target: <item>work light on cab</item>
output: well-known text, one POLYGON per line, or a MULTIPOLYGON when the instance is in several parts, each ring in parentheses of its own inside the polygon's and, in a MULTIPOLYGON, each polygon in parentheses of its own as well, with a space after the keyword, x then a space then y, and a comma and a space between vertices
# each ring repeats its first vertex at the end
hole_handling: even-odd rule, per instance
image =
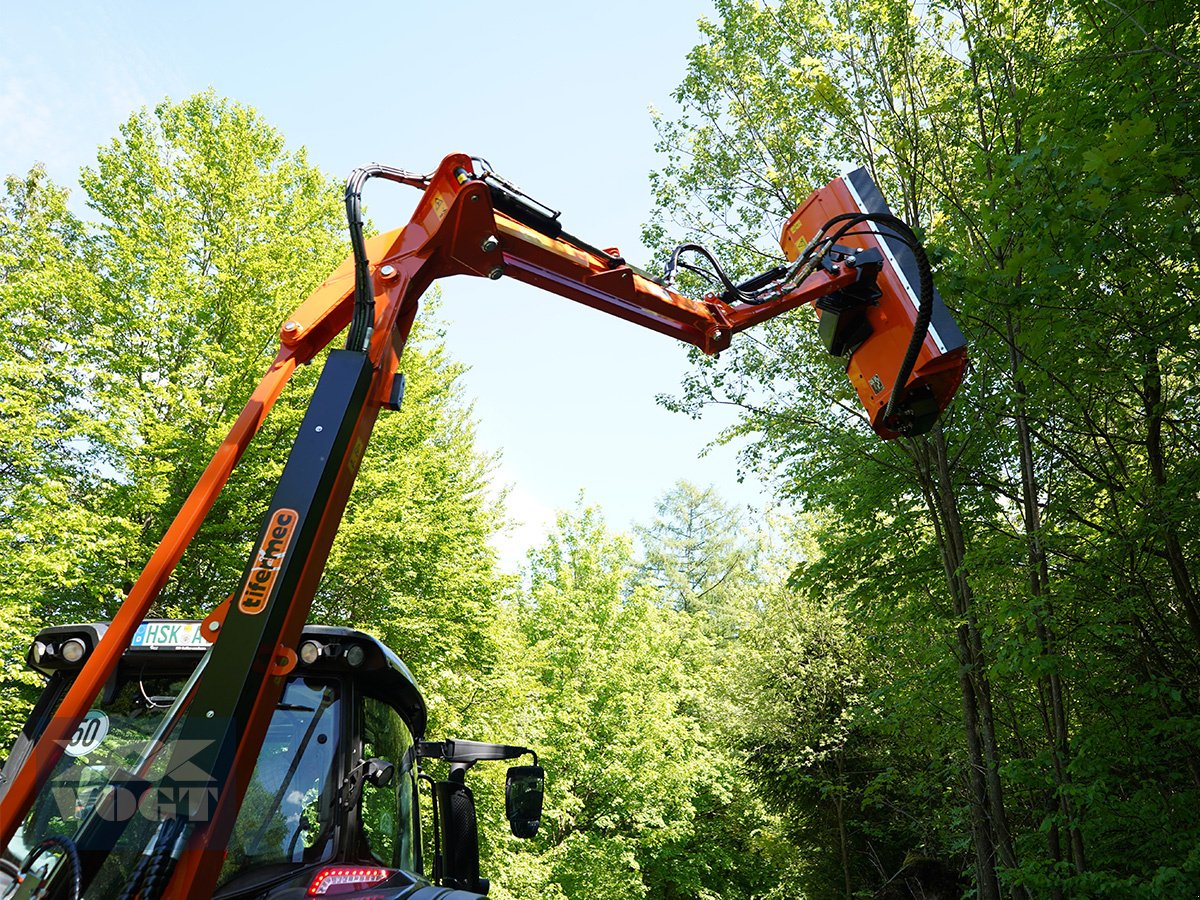
POLYGON ((306 665, 313 665, 320 657, 323 649, 321 644, 315 641, 306 641, 300 645, 298 656, 300 660, 306 665))
POLYGON ((62 645, 61 652, 64 660, 69 663, 77 663, 83 658, 87 650, 86 644, 80 638, 73 638, 68 640, 62 645))

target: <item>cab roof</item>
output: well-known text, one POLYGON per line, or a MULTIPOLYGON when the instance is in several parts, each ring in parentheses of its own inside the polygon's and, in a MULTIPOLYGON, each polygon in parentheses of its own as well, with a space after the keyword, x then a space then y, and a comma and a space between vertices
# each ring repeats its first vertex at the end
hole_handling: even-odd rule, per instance
MULTIPOLYGON (((393 651, 373 636, 351 628, 336 626, 306 625, 297 644, 298 651, 310 642, 316 645, 317 656, 310 664, 298 659, 294 672, 301 674, 323 674, 354 678, 361 690, 397 705, 407 716, 417 738, 423 736, 427 722, 426 706, 412 673, 393 651), (361 648, 362 656, 348 652, 354 647, 361 648)), ((210 644, 201 636, 199 620, 148 619, 142 623, 122 657, 122 665, 134 664, 151 669, 190 669, 196 665, 210 644)), ((25 659, 29 667, 46 675, 69 674, 82 668, 90 654, 108 630, 108 623, 86 623, 45 627, 38 632, 25 659), (76 645, 66 656, 63 649, 71 642, 81 642, 83 653, 71 660, 81 649, 76 645)))

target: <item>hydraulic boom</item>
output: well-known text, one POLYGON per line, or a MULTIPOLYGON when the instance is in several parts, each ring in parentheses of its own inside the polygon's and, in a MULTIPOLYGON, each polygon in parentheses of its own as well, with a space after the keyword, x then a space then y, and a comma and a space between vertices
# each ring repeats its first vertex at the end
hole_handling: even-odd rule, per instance
MULTIPOLYGON (((892 216, 862 169, 815 193, 786 225, 782 242, 788 261, 736 285, 701 245, 681 245, 660 278, 628 264, 615 249, 596 248, 564 231, 557 213, 529 198, 475 157, 452 153, 429 176, 378 166, 357 170, 348 183, 346 201, 353 253, 282 325, 279 352, 70 689, 51 724, 0 800, 0 846, 7 844, 121 656, 297 364, 306 363, 348 329, 346 348, 331 351, 266 514, 252 555, 231 597, 203 621, 203 633, 214 643, 159 751, 169 755, 161 777, 150 777, 151 759, 128 783, 143 784, 142 807, 154 803, 161 819, 160 852, 174 867, 164 897, 210 897, 220 870, 227 840, 287 674, 296 666, 296 647, 377 415, 398 407, 404 387, 397 367, 423 293, 437 279, 457 275, 515 278, 714 353, 729 346, 733 334, 798 307, 814 303, 820 318, 819 331, 830 352, 843 357, 873 427, 884 439, 926 432, 957 390, 966 364, 962 338, 936 293, 923 251, 909 227, 892 216), (362 236, 361 190, 368 178, 385 178, 423 191, 408 225, 367 240, 362 236), (680 267, 713 277, 720 289, 695 300, 672 286, 680 267), (207 790, 196 790, 195 772, 205 773, 207 790)), ((119 825, 77 834, 79 877, 84 891, 104 854, 120 836, 119 825)), ((63 897, 73 876, 59 874, 63 897)))

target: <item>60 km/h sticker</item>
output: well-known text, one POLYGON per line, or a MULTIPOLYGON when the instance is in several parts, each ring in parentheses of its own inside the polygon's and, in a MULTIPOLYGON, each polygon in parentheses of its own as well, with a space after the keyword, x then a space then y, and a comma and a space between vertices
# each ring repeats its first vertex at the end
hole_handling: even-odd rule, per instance
POLYGON ((109 732, 110 720, 106 713, 101 710, 94 709, 89 711, 76 729, 71 739, 64 748, 64 753, 73 757, 79 757, 92 752, 98 748, 109 732))

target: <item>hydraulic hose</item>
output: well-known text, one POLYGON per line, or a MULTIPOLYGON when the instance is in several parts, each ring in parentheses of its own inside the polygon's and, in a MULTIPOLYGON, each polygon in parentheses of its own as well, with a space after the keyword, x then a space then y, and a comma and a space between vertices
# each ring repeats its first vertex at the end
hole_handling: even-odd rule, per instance
POLYGON ((367 180, 374 177, 382 178, 399 183, 422 188, 428 184, 431 176, 414 173, 384 165, 374 164, 355 169, 347 179, 344 200, 350 240, 354 261, 355 280, 354 291, 354 310, 345 349, 363 352, 368 351, 374 323, 375 305, 363 230, 362 203, 362 190, 367 180))
MULTIPOLYGON (((891 238, 900 241, 912 251, 918 270, 917 311, 912 334, 898 370, 884 413, 885 422, 896 417, 904 389, 915 365, 931 322, 933 310, 933 284, 931 268, 926 252, 909 224, 889 213, 842 213, 827 221, 792 263, 775 267, 740 284, 734 284, 708 248, 696 243, 686 243, 676 246, 670 256, 660 283, 670 287, 679 268, 685 268, 711 276, 725 288, 722 300, 757 305, 777 298, 801 283, 813 272, 823 256, 836 246, 840 239, 852 233, 855 226, 866 223, 885 227, 888 231, 870 228, 867 232, 882 241, 891 238), (706 259, 713 267, 711 271, 681 262, 680 255, 686 252, 696 253, 706 259)), ((904 426, 896 428, 903 433, 904 426)))
POLYGON ((188 832, 188 825, 183 819, 163 819, 126 883, 118 900, 157 900, 166 888, 173 870, 183 850, 188 832))
POLYGON ((894 215, 883 213, 852 213, 838 216, 826 223, 821 232, 840 221, 846 222, 829 240, 831 245, 836 243, 856 225, 866 221, 887 227, 897 234, 889 235, 875 230, 874 234, 882 240, 893 237, 899 240, 912 251, 918 272, 918 307, 911 337, 897 374, 884 414, 885 423, 896 415, 901 396, 914 367, 931 322, 933 310, 933 284, 931 268, 926 251, 909 225, 894 215))
POLYGON ((63 851, 64 858, 71 868, 71 900, 80 900, 81 894, 81 888, 82 866, 76 845, 70 838, 58 836, 46 838, 37 844, 25 858, 18 873, 17 879, 19 884, 29 874, 35 861, 45 852, 57 847, 63 851))

